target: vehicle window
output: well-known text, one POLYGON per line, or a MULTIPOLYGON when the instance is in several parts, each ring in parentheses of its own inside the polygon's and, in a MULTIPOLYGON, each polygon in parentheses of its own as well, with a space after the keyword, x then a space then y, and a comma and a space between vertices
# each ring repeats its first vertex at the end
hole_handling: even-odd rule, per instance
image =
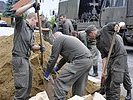
POLYGON ((115 6, 117 7, 122 6, 123 6, 123 1, 121 0, 116 0, 115 6))

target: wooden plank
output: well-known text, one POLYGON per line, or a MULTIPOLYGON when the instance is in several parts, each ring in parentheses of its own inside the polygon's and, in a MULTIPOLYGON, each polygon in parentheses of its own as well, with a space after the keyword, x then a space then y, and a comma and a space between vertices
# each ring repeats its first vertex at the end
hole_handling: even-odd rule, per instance
POLYGON ((19 0, 18 2, 13 5, 11 10, 16 10, 21 7, 29 3, 30 2, 32 1, 30 0, 19 0))

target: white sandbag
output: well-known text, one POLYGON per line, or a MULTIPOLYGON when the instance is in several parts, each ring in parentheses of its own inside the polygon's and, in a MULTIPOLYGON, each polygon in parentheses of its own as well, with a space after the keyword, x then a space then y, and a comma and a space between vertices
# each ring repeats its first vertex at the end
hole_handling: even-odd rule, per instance
POLYGON ((101 80, 99 79, 88 75, 88 80, 89 80, 95 83, 101 83, 101 80))
POLYGON ((77 95, 76 95, 69 99, 67 100, 93 100, 93 96, 89 94, 90 95, 86 95, 82 97, 77 95))
POLYGON ((91 94, 83 96, 84 98, 84 100, 93 100, 93 96, 91 94))
POLYGON ((77 95, 76 95, 71 98, 67 100, 84 100, 84 98, 77 95))
POLYGON ((48 96, 46 92, 47 91, 42 91, 44 92, 41 92, 37 94, 36 95, 36 96, 30 98, 29 100, 49 100, 48 96))
POLYGON ((99 93, 95 92, 94 97, 93 95, 93 100, 107 100, 99 93))

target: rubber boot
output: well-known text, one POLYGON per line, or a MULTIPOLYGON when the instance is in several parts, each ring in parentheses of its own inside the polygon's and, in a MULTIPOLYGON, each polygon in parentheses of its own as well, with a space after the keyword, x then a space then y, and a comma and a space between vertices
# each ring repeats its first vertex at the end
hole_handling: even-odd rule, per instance
POLYGON ((127 91, 127 97, 126 95, 125 100, 131 100, 132 99, 131 96, 131 90, 129 91, 127 91))

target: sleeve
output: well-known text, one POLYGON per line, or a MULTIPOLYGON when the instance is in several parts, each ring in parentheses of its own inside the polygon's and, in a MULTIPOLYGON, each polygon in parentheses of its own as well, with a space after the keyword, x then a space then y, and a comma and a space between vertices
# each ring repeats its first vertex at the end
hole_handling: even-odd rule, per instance
POLYGON ((47 71, 51 73, 55 65, 61 51, 62 47, 61 43, 59 43, 61 42, 57 40, 57 42, 56 40, 52 48, 52 52, 48 62, 47 65, 47 71))
POLYGON ((86 34, 84 33, 79 33, 79 39, 87 48, 87 43, 86 34))
POLYGON ((108 56, 108 52, 105 48, 104 43, 102 41, 98 41, 97 40, 96 45, 101 54, 101 57, 102 59, 108 56))
POLYGON ((71 20, 69 24, 70 34, 73 30, 74 32, 74 30, 71 20))
POLYGON ((46 25, 46 28, 52 29, 52 26, 50 22, 48 21, 46 25))
POLYGON ((67 61, 65 58, 62 58, 58 63, 57 65, 60 70, 62 67, 67 61))
POLYGON ((14 35, 19 34, 21 30, 23 23, 24 22, 23 17, 15 17, 15 25, 14 29, 15 29, 14 35))
POLYGON ((17 27, 21 27, 23 21, 23 17, 16 16, 15 19, 15 25, 16 29, 17 27))
POLYGON ((69 24, 67 23, 66 22, 63 26, 63 34, 69 35, 70 34, 69 31, 69 24))

